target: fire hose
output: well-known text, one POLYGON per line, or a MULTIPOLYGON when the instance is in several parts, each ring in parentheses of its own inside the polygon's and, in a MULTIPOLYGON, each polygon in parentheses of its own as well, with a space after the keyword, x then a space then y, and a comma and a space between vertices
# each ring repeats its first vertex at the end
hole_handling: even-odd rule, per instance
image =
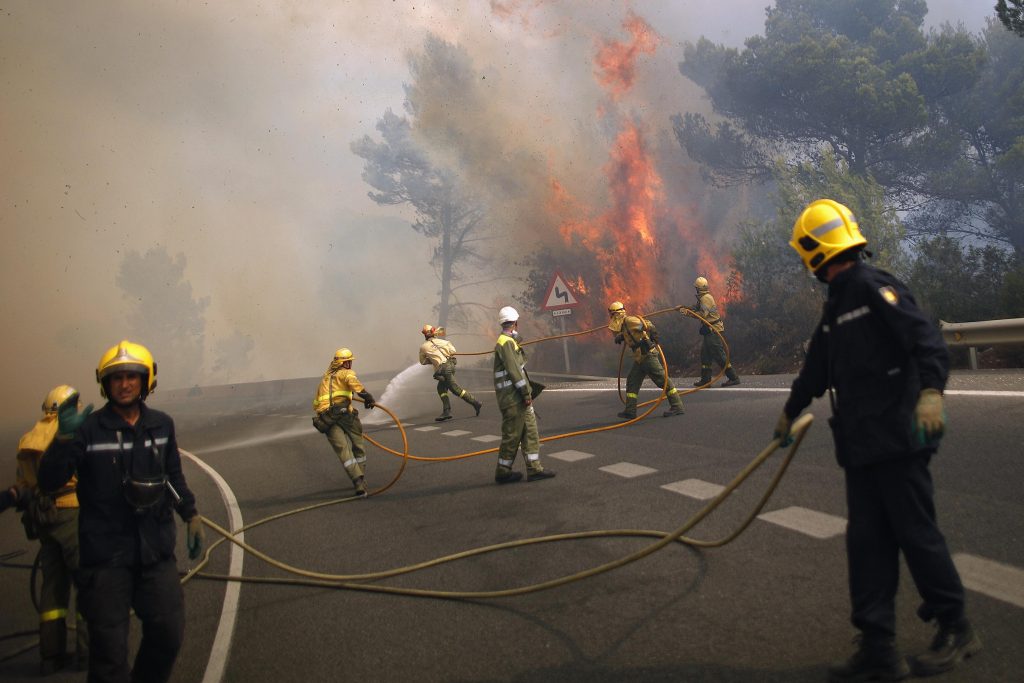
MULTIPOLYGON (((238 534, 286 516, 356 500, 355 495, 284 512, 258 520, 232 532, 204 517, 202 522, 221 537, 206 550, 200 562, 182 578, 183 583, 194 577, 238 582, 314 586, 441 599, 474 599, 510 597, 550 589, 613 570, 644 558, 672 543, 704 548, 722 547, 738 537, 758 515, 781 481, 813 420, 813 415, 804 414, 792 426, 793 442, 759 501, 741 523, 725 537, 712 541, 693 538, 685 535, 715 510, 781 446, 775 438, 716 496, 675 530, 670 532, 635 529, 623 529, 577 532, 516 540, 472 549, 410 565, 376 572, 353 574, 334 574, 311 571, 279 561, 237 538, 238 534), (521 587, 488 591, 444 591, 371 584, 366 582, 407 574, 454 561, 523 546, 600 537, 646 537, 659 539, 650 545, 612 561, 576 573, 521 587), (236 576, 203 572, 213 551, 223 542, 231 542, 261 560, 296 577, 236 576)), ((390 409, 377 402, 376 407, 387 413, 399 430, 403 444, 402 452, 395 451, 364 435, 366 439, 383 450, 402 458, 402 465, 390 482, 368 495, 376 496, 391 488, 402 475, 409 460, 444 462, 495 452, 494 448, 451 456, 439 457, 414 456, 409 453, 407 436, 401 421, 390 409)), ((664 386, 662 396, 640 405, 650 405, 647 411, 636 418, 618 424, 545 437, 541 441, 549 441, 627 426, 650 414, 665 397, 664 386)), ((592 332, 603 328, 536 340, 532 343, 592 332)), ((697 314, 693 314, 712 329, 711 325, 697 314)), ((652 315, 677 309, 665 309, 652 315)), ((659 346, 659 352, 665 364, 664 355, 659 346)))

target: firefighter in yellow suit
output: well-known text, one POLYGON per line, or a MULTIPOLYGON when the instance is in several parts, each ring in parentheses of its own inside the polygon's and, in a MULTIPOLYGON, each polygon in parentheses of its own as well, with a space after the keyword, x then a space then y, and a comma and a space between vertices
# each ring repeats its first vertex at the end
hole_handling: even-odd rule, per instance
POLYGON ((421 330, 425 340, 419 350, 419 361, 421 365, 432 365, 434 369, 434 377, 437 381, 437 392, 442 402, 443 413, 434 420, 439 422, 452 419, 449 392, 460 398, 473 407, 477 416, 479 416, 482 405, 471 393, 459 386, 455 379, 456 349, 451 342, 443 338, 444 329, 426 323, 421 330))
MULTIPOLYGON (((37 475, 40 459, 55 437, 57 430, 57 408, 79 392, 68 385, 60 385, 49 392, 42 403, 43 417, 19 441, 17 457, 17 494, 26 515, 26 532, 40 541, 40 565, 43 578, 39 611, 40 615, 39 646, 41 661, 40 670, 43 675, 53 673, 71 663, 66 649, 67 631, 66 621, 74 572, 78 569, 79 562, 77 477, 73 476, 58 490, 48 495, 40 492, 37 475)), ((76 646, 73 665, 80 670, 87 668, 88 652, 87 628, 84 619, 76 611, 76 646)))
POLYGON ((495 481, 500 484, 516 482, 522 479, 522 473, 513 471, 512 466, 521 446, 527 465, 527 482, 555 477, 554 471, 544 469, 539 457, 539 435, 533 406, 534 390, 525 369, 526 355, 519 343, 517 330, 519 314, 512 306, 506 306, 499 310, 499 323, 502 329, 495 346, 493 366, 496 398, 502 414, 502 430, 495 481))
POLYGON ((608 327, 615 335, 614 339, 617 344, 626 343, 633 353, 634 362, 627 377, 625 409, 617 415, 628 420, 636 417, 639 390, 645 377, 649 377, 659 388, 664 387, 670 406, 663 414, 663 418, 684 414, 681 398, 662 366, 657 341, 657 331, 651 322, 639 316, 627 315, 624 304, 618 300, 609 305, 610 322, 608 327))
POLYGON ((694 284, 698 304, 692 307, 681 306, 677 309, 681 312, 688 310, 698 314, 707 321, 708 325, 702 323, 699 332, 702 338, 701 353, 701 377, 694 383, 694 387, 708 385, 711 381, 714 362, 724 368, 727 380, 722 386, 729 387, 740 384, 740 379, 728 359, 723 341, 719 334, 724 334, 724 325, 714 298, 710 293, 708 280, 701 275, 695 279, 694 284))
POLYGON ((352 400, 353 394, 361 397, 367 409, 372 409, 375 405, 374 397, 363 387, 352 368, 353 354, 348 348, 339 348, 321 380, 313 406, 316 415, 313 421, 315 427, 325 435, 352 481, 357 496, 364 498, 367 494, 364 471, 366 460, 362 426, 352 400))

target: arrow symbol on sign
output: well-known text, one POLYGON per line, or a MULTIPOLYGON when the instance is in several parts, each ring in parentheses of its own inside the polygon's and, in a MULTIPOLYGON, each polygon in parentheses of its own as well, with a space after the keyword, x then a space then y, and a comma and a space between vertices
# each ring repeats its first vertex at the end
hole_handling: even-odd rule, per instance
POLYGON ((562 290, 556 285, 554 289, 554 293, 556 298, 561 299, 567 303, 569 302, 569 294, 568 290, 562 290))

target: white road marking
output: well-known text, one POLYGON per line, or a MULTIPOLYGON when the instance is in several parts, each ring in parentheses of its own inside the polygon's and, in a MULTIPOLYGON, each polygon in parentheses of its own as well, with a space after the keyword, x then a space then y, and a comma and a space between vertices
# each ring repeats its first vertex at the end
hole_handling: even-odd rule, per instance
MULTIPOLYGON (((998 397, 1002 398, 1013 397, 1019 398, 1024 397, 1024 391, 1008 390, 981 390, 947 389, 942 393, 947 396, 961 396, 998 397)), ((583 393, 618 392, 617 386, 597 386, 595 387, 572 387, 545 389, 545 393, 583 393)), ((730 392, 789 393, 790 387, 758 387, 740 386, 738 387, 729 387, 730 392)), ((655 387, 642 387, 639 392, 660 393, 661 390, 655 387)))
POLYGON ((818 539, 826 539, 845 534, 847 523, 845 518, 835 516, 796 506, 758 515, 758 518, 818 539))
POLYGON ((980 557, 962 553, 953 554, 953 559, 965 587, 993 598, 1024 608, 1024 570, 980 557))
POLYGON ((454 437, 462 436, 473 433, 467 430, 450 430, 452 431, 443 432, 442 435, 454 437))
POLYGON ((693 498, 700 500, 705 500, 712 499, 724 490, 723 486, 696 479, 689 479, 664 485, 661 488, 693 498))
MULTIPOLYGON (((241 583, 236 581, 229 581, 226 585, 220 620, 211 648, 210 655, 202 683, 219 683, 223 680, 238 612, 241 583)), ((229 516, 229 531, 233 532, 243 527, 242 516, 237 500, 230 487, 218 472, 194 455, 179 448, 179 452, 205 471, 214 481, 220 492, 229 516)), ((231 543, 229 568, 228 573, 235 576, 242 576, 244 552, 238 545, 231 543)), ((244 531, 235 535, 240 541, 244 541, 244 531)))
POLYGON ((424 426, 415 428, 415 431, 425 432, 436 431, 442 428, 435 426, 424 426))
POLYGON ((632 478, 652 474, 659 470, 644 466, 626 462, 619 463, 599 468, 602 471, 622 477, 627 478, 632 478))
POLYGON ((568 462, 573 462, 589 458, 594 457, 594 454, 573 450, 565 450, 554 453, 546 454, 544 456, 568 462))
POLYGON ((502 437, 499 435, 481 435, 483 436, 472 437, 472 440, 487 443, 496 441, 500 441, 502 437))

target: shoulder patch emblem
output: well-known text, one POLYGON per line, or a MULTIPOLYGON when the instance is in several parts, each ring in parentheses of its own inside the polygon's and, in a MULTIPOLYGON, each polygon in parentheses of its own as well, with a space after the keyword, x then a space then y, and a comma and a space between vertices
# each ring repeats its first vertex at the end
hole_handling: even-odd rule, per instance
POLYGON ((892 286, 883 286, 878 290, 883 299, 891 305, 896 305, 899 300, 898 296, 892 286))

